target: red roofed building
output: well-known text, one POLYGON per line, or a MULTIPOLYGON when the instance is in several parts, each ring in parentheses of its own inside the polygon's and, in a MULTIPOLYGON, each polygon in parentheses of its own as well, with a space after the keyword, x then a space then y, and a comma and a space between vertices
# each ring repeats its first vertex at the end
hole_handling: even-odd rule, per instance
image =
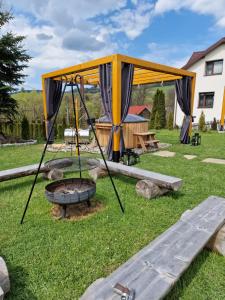
POLYGON ((150 119, 151 112, 152 106, 150 105, 136 105, 134 106, 130 106, 129 109, 128 114, 132 114, 141 116, 147 119, 150 119))

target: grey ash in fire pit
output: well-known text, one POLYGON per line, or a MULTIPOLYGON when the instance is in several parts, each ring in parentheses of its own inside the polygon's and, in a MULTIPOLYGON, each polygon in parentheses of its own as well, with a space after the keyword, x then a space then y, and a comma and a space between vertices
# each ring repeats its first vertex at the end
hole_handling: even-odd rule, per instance
POLYGON ((61 205, 63 209, 62 217, 64 218, 66 215, 66 206, 69 205, 86 201, 90 207, 90 199, 95 195, 96 191, 96 186, 95 182, 89 179, 79 178, 70 178, 68 179, 59 180, 49 184, 45 188, 45 192, 47 199, 51 202, 55 204, 61 205))

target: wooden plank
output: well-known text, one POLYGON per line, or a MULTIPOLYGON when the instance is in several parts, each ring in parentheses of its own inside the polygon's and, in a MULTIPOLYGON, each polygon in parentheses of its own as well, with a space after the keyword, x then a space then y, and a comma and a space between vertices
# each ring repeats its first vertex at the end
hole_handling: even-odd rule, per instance
POLYGON ((106 278, 91 285, 80 299, 83 300, 118 300, 122 298, 113 291, 113 286, 118 283, 135 291, 135 300, 141 300, 145 299, 152 300, 158 300, 166 296, 177 281, 190 265, 194 259, 204 247, 212 236, 222 227, 225 222, 225 199, 214 196, 211 196, 187 214, 181 217, 181 219, 156 239, 136 254, 106 278))
MULTIPOLYGON (((135 167, 127 166, 119 163, 115 163, 110 161, 107 161, 108 166, 111 171, 131 177, 138 179, 147 179, 151 181, 161 187, 176 191, 181 187, 182 183, 182 179, 170 176, 164 175, 159 173, 153 172, 135 167)), ((105 169, 105 166, 103 160, 100 160, 100 167, 104 169, 105 169)))
POLYGON ((122 62, 124 62, 134 64, 134 66, 140 68, 144 69, 173 75, 178 76, 187 76, 194 77, 195 75, 195 73, 182 69, 180 69, 164 65, 147 61, 140 59, 134 58, 129 56, 118 54, 117 55, 122 62))
MULTIPOLYGON (((38 169, 38 164, 33 164, 35 165, 30 165, 22 167, 11 169, 0 171, 0 182, 20 177, 28 176, 31 175, 36 174, 36 173, 38 169)), ((40 173, 46 172, 47 170, 46 166, 45 168, 43 163, 40 170, 40 173)))
POLYGON ((136 132, 138 133, 134 133, 132 134, 139 136, 143 136, 154 135, 157 133, 153 132, 139 132, 141 133, 136 132))

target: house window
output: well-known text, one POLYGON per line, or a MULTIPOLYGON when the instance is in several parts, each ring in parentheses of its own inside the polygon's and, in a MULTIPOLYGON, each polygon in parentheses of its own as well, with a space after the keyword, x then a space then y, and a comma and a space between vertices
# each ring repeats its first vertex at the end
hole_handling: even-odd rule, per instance
POLYGON ((216 60, 214 61, 210 61, 206 62, 206 69, 205 73, 207 76, 210 75, 217 75, 222 74, 223 68, 223 60, 216 60))
POLYGON ((199 103, 198 108, 213 108, 214 98, 214 92, 207 92, 205 93, 199 93, 199 103))

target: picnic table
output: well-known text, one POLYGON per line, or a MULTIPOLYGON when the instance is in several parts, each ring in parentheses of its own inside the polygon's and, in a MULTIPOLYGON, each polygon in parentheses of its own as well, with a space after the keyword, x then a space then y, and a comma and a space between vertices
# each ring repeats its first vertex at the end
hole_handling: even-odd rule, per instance
POLYGON ((135 137, 136 135, 139 141, 138 146, 139 144, 142 148, 144 152, 147 152, 147 147, 153 145, 154 148, 158 148, 159 139, 158 141, 155 137, 156 133, 155 132, 147 131, 149 132, 134 133, 135 137))

